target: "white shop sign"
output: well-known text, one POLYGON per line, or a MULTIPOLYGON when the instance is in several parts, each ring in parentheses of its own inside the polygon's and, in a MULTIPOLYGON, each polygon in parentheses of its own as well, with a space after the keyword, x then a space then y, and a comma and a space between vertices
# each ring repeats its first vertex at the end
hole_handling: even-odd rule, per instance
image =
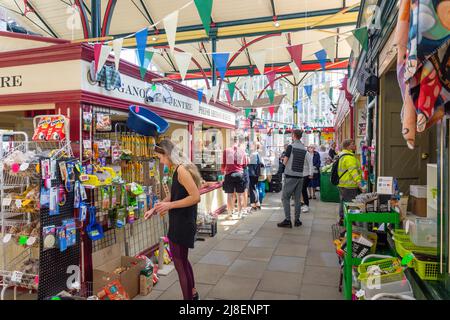
POLYGON ((91 81, 89 75, 90 63, 83 61, 82 84, 82 90, 116 98, 132 101, 138 105, 144 106, 149 105, 164 109, 197 117, 235 125, 235 113, 224 110, 205 103, 199 104, 199 100, 185 96, 173 91, 171 87, 165 84, 157 83, 155 92, 151 89, 153 85, 126 75, 121 74, 122 86, 120 89, 108 90, 96 83, 91 81))

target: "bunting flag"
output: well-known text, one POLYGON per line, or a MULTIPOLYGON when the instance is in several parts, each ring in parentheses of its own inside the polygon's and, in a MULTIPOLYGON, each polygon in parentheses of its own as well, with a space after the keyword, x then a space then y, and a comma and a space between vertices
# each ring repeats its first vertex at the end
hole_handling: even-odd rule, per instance
POLYGON ((324 50, 326 51, 328 58, 333 62, 336 57, 336 40, 335 36, 330 37, 326 38, 319 40, 319 42, 324 50))
POLYGON ((255 97, 255 92, 253 86, 253 78, 251 77, 250 76, 247 80, 247 90, 248 96, 250 103, 250 105, 254 105, 253 104, 255 97))
POLYGON ((301 44, 298 45, 290 46, 286 47, 286 48, 290 54, 292 59, 301 71, 302 61, 303 45, 301 44))
POLYGON ((212 55, 216 68, 217 71, 219 71, 221 78, 222 79, 226 78, 225 77, 227 66, 227 65, 229 58, 230 53, 213 53, 212 55))
POLYGON ((326 82, 324 85, 323 90, 325 93, 330 99, 331 101, 332 99, 332 94, 330 94, 330 88, 331 90, 330 82, 326 82))
POLYGON ((204 27, 207 36, 209 36, 211 20, 211 16, 213 4, 213 0, 194 0, 196 7, 204 27))
POLYGON ((267 71, 266 76, 269 82, 269 86, 273 89, 274 89, 274 84, 276 76, 276 70, 272 70, 268 72, 267 71))
POLYGON ((199 104, 201 104, 203 99, 203 88, 201 88, 197 90, 197 93, 199 104))
POLYGON ((270 103, 273 103, 274 101, 274 97, 275 93, 273 89, 267 89, 266 91, 270 100, 270 103))
POLYGON ((251 109, 245 109, 245 117, 248 118, 251 112, 251 109))
POLYGON ((101 51, 102 51, 102 45, 101 43, 97 43, 95 44, 94 45, 94 58, 95 74, 99 74, 97 73, 101 70, 98 70, 99 63, 101 51))
POLYGON ((250 52, 250 56, 257 68, 260 74, 263 75, 265 70, 266 58, 266 51, 264 50, 259 50, 261 51, 250 52))
POLYGON ((326 70, 326 66, 327 54, 325 50, 323 49, 315 53, 315 55, 319 62, 321 66, 324 71, 326 70))
POLYGON ((148 34, 148 30, 149 29, 145 28, 136 33, 136 42, 138 54, 137 53, 138 60, 141 64, 140 67, 142 67, 145 60, 145 55, 147 43, 148 34))
POLYGON ((153 51, 145 51, 144 56, 145 56, 144 61, 145 62, 141 62, 139 59, 140 68, 140 71, 141 79, 144 80, 146 74, 151 61, 154 53, 153 51))
POLYGON ((112 50, 112 48, 113 47, 109 46, 102 45, 101 48, 98 64, 97 68, 97 72, 100 72, 106 62, 108 57, 112 50))
POLYGON ((184 81, 191 62, 192 56, 192 54, 187 52, 174 52, 173 55, 175 59, 177 65, 182 79, 184 81))
POLYGON ((168 15, 163 19, 165 32, 166 32, 167 39, 170 49, 170 50, 173 55, 175 45, 177 28, 179 11, 177 10, 168 15))
POLYGON ((311 100, 314 105, 318 106, 319 104, 319 93, 316 91, 315 90, 312 96, 312 100, 311 100))
POLYGON ((302 100, 298 100, 297 102, 296 100, 295 106, 300 114, 302 111, 302 100))
POLYGON ((310 100, 312 96, 312 85, 307 85, 305 86, 304 87, 305 91, 309 98, 310 100))
POLYGON ((345 39, 348 44, 355 55, 359 55, 360 51, 360 44, 358 40, 352 35, 345 39))
POLYGON ((231 101, 233 101, 233 99, 236 87, 236 82, 232 82, 227 84, 228 90, 230 94, 231 101))
POLYGON ((363 27, 363 28, 356 29, 352 31, 352 32, 354 36, 359 42, 364 50, 368 51, 368 31, 367 27, 363 27))
POLYGON ((227 90, 225 90, 225 93, 229 104, 231 104, 232 100, 231 99, 230 92, 227 90))
POLYGON ((119 69, 121 54, 124 39, 122 38, 117 39, 113 40, 113 48, 115 59, 115 68, 118 72, 119 69))
POLYGON ((296 62, 291 62, 289 65, 291 70, 294 77, 295 82, 300 80, 300 72, 296 64, 294 63, 296 62))
POLYGON ((219 90, 219 86, 217 84, 215 87, 214 85, 211 89, 213 93, 213 96, 214 104, 217 100, 219 90))
POLYGON ((208 88, 210 89, 207 89, 206 93, 205 97, 206 95, 206 100, 208 104, 211 100, 214 93, 214 92, 213 88, 208 88))

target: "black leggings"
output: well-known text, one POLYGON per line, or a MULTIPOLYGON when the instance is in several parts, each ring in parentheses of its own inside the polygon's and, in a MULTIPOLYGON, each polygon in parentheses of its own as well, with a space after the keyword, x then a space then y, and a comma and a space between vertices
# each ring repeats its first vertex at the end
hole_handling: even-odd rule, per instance
POLYGON ((250 176, 249 192, 250 194, 250 202, 251 204, 255 204, 259 203, 259 194, 257 186, 258 184, 258 178, 260 177, 254 176, 256 177, 250 176))
POLYGON ((309 176, 305 176, 304 179, 303 186, 302 190, 303 202, 306 206, 309 206, 308 185, 309 187, 310 180, 309 176))
POLYGON ((170 241, 170 249, 173 257, 173 261, 179 277, 179 280, 183 295, 184 300, 193 300, 193 288, 195 288, 194 274, 193 273, 192 267, 188 259, 188 248, 184 246, 176 244, 170 241))

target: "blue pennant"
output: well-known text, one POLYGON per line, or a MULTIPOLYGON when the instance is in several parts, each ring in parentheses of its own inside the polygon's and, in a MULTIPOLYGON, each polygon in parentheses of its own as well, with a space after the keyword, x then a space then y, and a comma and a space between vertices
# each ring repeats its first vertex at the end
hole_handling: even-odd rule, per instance
POLYGON ((326 70, 326 66, 327 54, 325 50, 323 49, 315 53, 315 55, 317 58, 322 67, 323 70, 326 70))
POLYGON ((217 71, 219 71, 221 78, 224 79, 225 77, 227 66, 227 65, 229 58, 230 53, 213 53, 212 55, 216 68, 217 71))

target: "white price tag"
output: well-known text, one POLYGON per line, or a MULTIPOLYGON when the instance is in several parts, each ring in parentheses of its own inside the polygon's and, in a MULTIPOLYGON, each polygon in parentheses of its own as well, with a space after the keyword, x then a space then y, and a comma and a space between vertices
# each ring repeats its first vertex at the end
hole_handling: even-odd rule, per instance
POLYGON ((16 283, 20 283, 22 279, 23 275, 23 273, 18 271, 14 271, 12 276, 11 281, 16 283))
POLYGON ((8 197, 9 198, 4 198, 2 202, 2 206, 6 206, 4 207, 10 206, 10 205, 12 201, 12 199, 8 197))
POLYGON ((29 239, 27 241, 27 245, 30 246, 34 245, 35 241, 36 243, 37 238, 35 237, 29 237, 29 239))
POLYGON ((3 238, 3 243, 5 243, 5 244, 9 242, 11 239, 12 238, 12 234, 6 234, 3 238))

